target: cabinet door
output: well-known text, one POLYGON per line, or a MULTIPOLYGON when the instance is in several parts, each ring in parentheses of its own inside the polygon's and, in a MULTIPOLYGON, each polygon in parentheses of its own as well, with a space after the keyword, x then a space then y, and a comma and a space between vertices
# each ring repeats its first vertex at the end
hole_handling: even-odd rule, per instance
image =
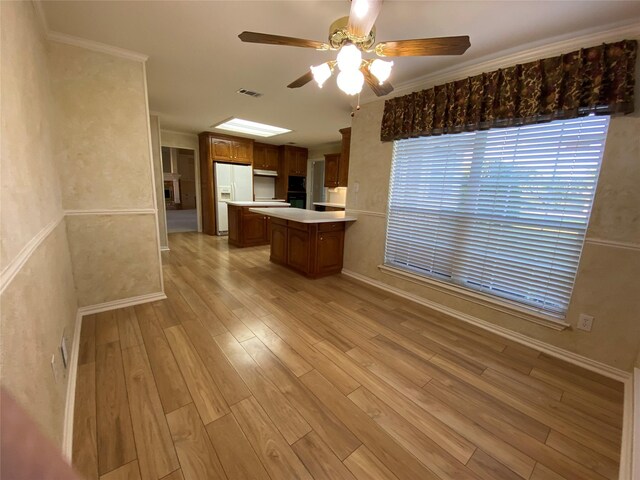
POLYGON ((261 145, 254 144, 253 155, 253 163, 254 169, 266 169, 266 151, 267 151, 265 147, 261 145))
POLYGON ((309 235, 308 231, 299 230, 291 228, 287 229, 288 236, 287 240, 288 244, 288 254, 287 265, 306 274, 310 270, 309 266, 310 248, 309 235))
POLYGON ((265 150, 264 163, 264 167, 260 167, 268 170, 278 170, 278 164, 279 152, 277 148, 272 148, 266 147, 265 150))
POLYGON ((210 138, 210 156, 212 160, 221 160, 228 161, 232 160, 233 156, 233 148, 232 141, 223 139, 210 138))
POLYGON ((340 132, 342 135, 342 142, 340 160, 339 165, 338 182, 338 186, 343 187, 347 187, 348 181, 349 162, 350 152, 351 128, 341 129, 340 132))
POLYGON ((271 222, 271 228, 270 232, 271 240, 271 260, 277 263, 286 264, 287 262, 287 226, 271 222))
POLYGON ((323 232, 318 232, 317 253, 317 257, 316 275, 321 275, 340 272, 342 268, 343 262, 344 231, 323 232))
POLYGON ((297 174, 302 176, 306 176, 307 164, 307 152, 303 150, 298 150, 300 151, 296 151, 296 166, 297 174))
POLYGON ((288 175, 294 175, 294 176, 298 175, 298 168, 294 152, 290 152, 292 153, 290 155, 286 155, 286 167, 288 175))
POLYGON ((340 154, 331 154, 329 155, 325 155, 325 173, 324 186, 330 188, 338 187, 339 169, 340 154))
POLYGON ((245 213, 243 216, 243 244, 248 245, 256 245, 268 243, 267 230, 267 217, 256 213, 245 213))
POLYGON ((253 160, 253 145, 251 142, 233 141, 233 149, 234 161, 238 163, 251 164, 253 160))

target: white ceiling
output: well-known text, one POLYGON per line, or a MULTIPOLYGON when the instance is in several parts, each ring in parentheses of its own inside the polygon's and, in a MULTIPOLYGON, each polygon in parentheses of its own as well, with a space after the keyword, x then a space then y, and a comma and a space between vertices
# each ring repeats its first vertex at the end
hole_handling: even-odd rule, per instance
MULTIPOLYGON (((285 86, 307 71, 308 67, 335 57, 335 52, 319 52, 311 49, 242 43, 236 36, 245 30, 326 41, 329 25, 338 17, 349 15, 349 0, 319 1, 230 1, 203 2, 147 1, 42 1, 49 29, 149 55, 147 67, 150 110, 159 114, 163 129, 197 133, 225 119, 234 116, 294 130, 266 141, 276 144, 292 142, 309 147, 340 140, 338 129, 348 126, 355 98, 346 96, 335 86, 335 75, 321 91, 313 82, 295 91, 285 86), (240 87, 265 94, 257 99, 235 94, 240 87)), ((472 47, 461 57, 396 57, 390 82, 400 85, 420 76, 525 45, 538 44, 551 37, 566 37, 575 32, 640 20, 640 1, 398 1, 386 0, 376 25, 378 41, 469 34, 472 47)))

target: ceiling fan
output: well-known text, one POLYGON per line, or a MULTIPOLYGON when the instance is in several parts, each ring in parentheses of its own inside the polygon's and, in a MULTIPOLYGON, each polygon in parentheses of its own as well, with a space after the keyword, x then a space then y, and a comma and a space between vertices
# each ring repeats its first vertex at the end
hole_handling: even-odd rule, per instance
POLYGON ((384 0, 351 0, 350 16, 340 18, 330 25, 328 43, 311 40, 261 33, 244 31, 238 36, 243 42, 311 48, 321 51, 339 51, 336 59, 311 67, 309 71, 288 85, 288 88, 300 88, 314 79, 321 89, 324 83, 332 74, 337 64, 340 71, 337 77, 338 87, 348 95, 359 94, 365 81, 377 96, 383 96, 392 92, 393 88, 387 81, 394 63, 377 58, 363 59, 361 53, 373 53, 379 57, 454 55, 461 55, 470 47, 469 36, 459 36, 403 40, 382 42, 375 44, 375 22, 380 12, 384 0))

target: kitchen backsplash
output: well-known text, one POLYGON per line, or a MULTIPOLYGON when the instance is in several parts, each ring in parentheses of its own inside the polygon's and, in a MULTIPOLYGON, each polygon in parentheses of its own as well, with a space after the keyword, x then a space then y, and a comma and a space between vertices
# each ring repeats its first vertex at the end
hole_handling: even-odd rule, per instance
POLYGON ((271 177, 253 176, 254 184, 254 197, 264 199, 271 199, 275 198, 275 177, 271 177))

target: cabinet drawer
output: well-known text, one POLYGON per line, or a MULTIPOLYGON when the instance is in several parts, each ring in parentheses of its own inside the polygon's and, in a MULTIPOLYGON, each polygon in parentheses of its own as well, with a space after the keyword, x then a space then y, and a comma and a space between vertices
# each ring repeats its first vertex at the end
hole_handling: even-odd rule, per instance
POLYGON ((330 223, 320 223, 318 226, 318 231, 320 232, 324 232, 339 231, 344 230, 344 222, 332 222, 330 223))

